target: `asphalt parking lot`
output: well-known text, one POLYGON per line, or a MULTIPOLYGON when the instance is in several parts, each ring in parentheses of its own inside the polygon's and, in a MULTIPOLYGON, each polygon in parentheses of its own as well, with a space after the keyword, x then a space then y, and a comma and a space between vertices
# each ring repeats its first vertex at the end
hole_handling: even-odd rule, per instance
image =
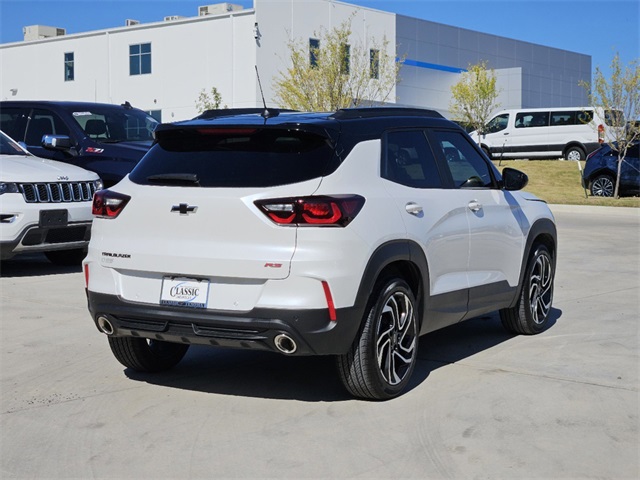
POLYGON ((423 337, 412 387, 403 397, 381 403, 352 400, 342 389, 330 358, 289 358, 274 354, 193 347, 174 371, 157 375, 140 375, 124 369, 111 354, 105 337, 94 328, 86 308, 83 276, 79 268, 57 268, 38 255, 2 262, 0 284, 2 302, 0 328, 0 477, 4 479, 109 478, 382 478, 459 479, 467 478, 534 479, 561 478, 635 479, 640 477, 639 429, 640 209, 553 206, 559 229, 559 253, 552 327, 536 337, 513 337, 504 332, 496 315, 475 319, 423 337))

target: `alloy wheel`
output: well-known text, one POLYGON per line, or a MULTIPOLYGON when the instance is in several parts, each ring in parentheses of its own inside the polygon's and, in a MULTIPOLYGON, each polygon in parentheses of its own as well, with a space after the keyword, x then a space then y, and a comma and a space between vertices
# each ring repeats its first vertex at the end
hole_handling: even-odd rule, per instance
POLYGON ((552 286, 553 282, 552 268, 550 258, 546 255, 540 255, 537 258, 531 273, 529 292, 530 305, 532 318, 536 324, 540 324, 545 321, 551 308, 553 292, 552 286))
POLYGON ((378 320, 376 350, 379 371, 386 382, 391 385, 398 385, 411 370, 411 366, 415 359, 417 336, 416 319, 412 301, 405 293, 398 291, 389 297, 382 309, 378 320))

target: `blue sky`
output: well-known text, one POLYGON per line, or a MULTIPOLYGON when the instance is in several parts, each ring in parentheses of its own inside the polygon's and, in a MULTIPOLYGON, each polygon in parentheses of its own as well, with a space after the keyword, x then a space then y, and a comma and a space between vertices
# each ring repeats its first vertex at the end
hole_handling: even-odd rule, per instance
MULTIPOLYGON (((618 52, 624 65, 640 57, 640 0, 501 0, 497 1, 471 0, 350 0, 349 3, 530 42, 591 55, 593 70, 598 65, 606 74, 614 54, 618 52)), ((126 18, 136 19, 144 23, 160 21, 167 15, 196 16, 198 6, 219 3, 218 0, 40 0, 0 0, 0 43, 22 41, 22 26, 39 24, 66 28, 68 34, 123 26, 126 18)), ((253 0, 227 0, 248 8, 252 8, 253 0)))

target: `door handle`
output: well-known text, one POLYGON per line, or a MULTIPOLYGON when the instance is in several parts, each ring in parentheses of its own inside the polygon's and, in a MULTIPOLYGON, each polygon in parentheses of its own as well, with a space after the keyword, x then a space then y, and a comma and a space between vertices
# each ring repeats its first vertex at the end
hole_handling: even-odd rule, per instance
POLYGON ((423 212, 423 208, 419 205, 418 204, 413 202, 410 202, 406 204, 405 208, 407 212, 408 213, 412 215, 418 216, 423 212))
POLYGON ((471 200, 473 201, 469 202, 468 207, 471 211, 476 212, 477 212, 482 209, 482 204, 480 203, 476 200, 471 200))

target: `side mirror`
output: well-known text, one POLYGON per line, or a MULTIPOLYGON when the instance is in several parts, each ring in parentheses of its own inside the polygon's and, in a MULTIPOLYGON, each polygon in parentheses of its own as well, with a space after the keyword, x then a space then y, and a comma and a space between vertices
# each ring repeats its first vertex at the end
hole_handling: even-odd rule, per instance
POLYGON ((44 135, 42 139, 42 147, 47 149, 58 150, 69 150, 73 146, 70 137, 65 135, 44 135))
POLYGON ((504 189, 508 191, 515 191, 523 189, 528 183, 528 176, 524 173, 518 170, 511 168, 507 167, 503 169, 502 174, 503 179, 502 181, 504 189))

